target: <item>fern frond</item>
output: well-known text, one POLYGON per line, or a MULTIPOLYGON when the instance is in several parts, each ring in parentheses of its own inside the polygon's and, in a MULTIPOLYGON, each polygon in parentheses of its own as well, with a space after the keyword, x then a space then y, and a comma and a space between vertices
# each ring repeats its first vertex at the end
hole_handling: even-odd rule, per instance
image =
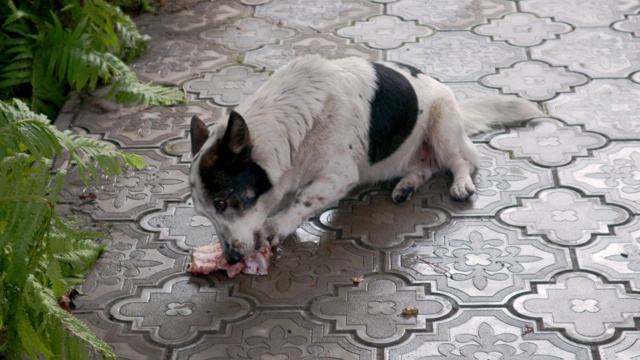
MULTIPOLYGON (((69 313, 60 308, 52 291, 44 286, 32 275, 28 276, 27 286, 25 289, 25 295, 31 297, 41 308, 46 308, 48 317, 51 322, 55 321, 66 328, 76 337, 83 340, 87 344, 99 351, 104 359, 116 359, 112 349, 109 345, 95 335, 91 331, 86 325, 69 313)), ((73 346, 70 342, 66 342, 67 344, 73 346)), ((60 331, 64 331, 61 327, 60 331)))

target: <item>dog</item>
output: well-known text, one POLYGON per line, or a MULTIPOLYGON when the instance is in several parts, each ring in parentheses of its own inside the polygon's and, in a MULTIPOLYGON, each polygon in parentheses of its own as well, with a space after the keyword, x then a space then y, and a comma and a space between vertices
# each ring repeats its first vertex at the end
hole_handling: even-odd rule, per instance
POLYGON ((453 181, 450 192, 454 200, 466 201, 475 191, 472 175, 478 166, 479 153, 467 135, 485 130, 492 124, 512 122, 540 116, 541 112, 533 103, 516 97, 502 96, 479 97, 458 102, 449 88, 413 66, 391 62, 371 62, 355 57, 331 60, 315 55, 308 55, 296 59, 276 71, 261 87, 210 129, 195 115, 190 125, 193 158, 189 178, 195 210, 213 222, 227 262, 233 265, 267 241, 275 247, 312 215, 343 197, 357 185, 400 178, 392 193, 393 202, 402 203, 410 199, 414 192, 436 172, 446 170, 452 173, 453 181))

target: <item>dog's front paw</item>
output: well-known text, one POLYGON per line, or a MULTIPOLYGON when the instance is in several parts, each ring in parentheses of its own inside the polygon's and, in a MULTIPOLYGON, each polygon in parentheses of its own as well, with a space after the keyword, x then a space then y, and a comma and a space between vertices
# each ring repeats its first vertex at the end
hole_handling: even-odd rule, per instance
POLYGON ((279 234, 278 230, 279 228, 276 222, 272 219, 267 219, 263 226, 262 233, 266 240, 270 244, 272 248, 279 246, 281 242, 281 237, 277 234, 279 234))
POLYGON ((457 201, 467 201, 474 193, 475 195, 476 190, 475 186, 470 179, 467 181, 455 181, 451 187, 450 191, 453 199, 457 201))
POLYGON ((392 198, 395 203, 400 204, 405 202, 409 200, 413 195, 416 189, 412 186, 408 186, 406 187, 397 187, 393 190, 392 194, 392 198))

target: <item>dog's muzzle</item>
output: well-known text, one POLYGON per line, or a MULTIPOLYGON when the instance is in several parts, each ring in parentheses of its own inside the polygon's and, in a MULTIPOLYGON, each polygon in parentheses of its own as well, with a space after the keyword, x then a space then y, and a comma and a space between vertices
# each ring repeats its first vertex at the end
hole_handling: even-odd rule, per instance
POLYGON ((244 257, 241 253, 233 249, 229 248, 228 248, 224 250, 224 255, 226 260, 229 265, 233 265, 237 263, 243 259, 244 257))

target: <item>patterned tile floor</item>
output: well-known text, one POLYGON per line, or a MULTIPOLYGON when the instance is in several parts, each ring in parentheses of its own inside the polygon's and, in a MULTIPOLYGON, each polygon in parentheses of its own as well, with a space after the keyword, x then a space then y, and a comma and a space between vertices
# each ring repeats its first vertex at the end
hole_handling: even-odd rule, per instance
POLYGON ((87 277, 75 313, 113 346, 122 359, 515 359, 640 359, 640 2, 636 0, 322 0, 216 0, 167 9, 135 19, 141 30, 155 38, 149 53, 131 65, 142 80, 184 87, 189 105, 168 108, 110 106, 94 98, 72 98, 61 114, 58 123, 146 158, 149 167, 114 179, 104 178, 88 187, 72 177, 63 199, 107 226, 112 245, 87 277), (361 189, 302 226, 286 241, 284 253, 275 256, 268 276, 227 278, 222 274, 194 277, 186 273, 188 250, 216 240, 211 224, 193 211, 188 189, 189 145, 188 123, 193 114, 214 121, 264 82, 272 71, 296 56, 315 52, 330 57, 359 56, 374 60, 387 59, 411 64, 451 86, 460 98, 493 93, 514 94, 540 103, 547 115, 518 127, 497 128, 474 138, 483 158, 475 179, 478 191, 469 204, 454 202, 443 192, 450 179, 440 175, 422 187, 413 201, 399 207, 390 202, 390 184, 361 189), (417 316, 401 316, 402 308, 418 308, 417 316), (98 194, 94 202, 79 199, 86 191, 98 194), (363 282, 351 282, 353 276, 363 276, 363 282))

